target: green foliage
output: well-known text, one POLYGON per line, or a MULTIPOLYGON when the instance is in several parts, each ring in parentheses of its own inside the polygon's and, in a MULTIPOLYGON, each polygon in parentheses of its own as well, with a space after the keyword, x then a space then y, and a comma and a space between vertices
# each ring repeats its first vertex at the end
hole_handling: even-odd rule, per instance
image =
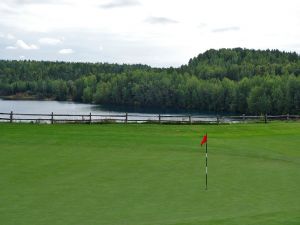
POLYGON ((260 86, 255 86, 251 91, 248 99, 249 111, 255 114, 264 113, 269 113, 269 111, 271 103, 270 99, 265 90, 264 87, 260 86))
POLYGON ((188 66, 182 66, 181 69, 197 76, 202 79, 217 78, 222 79, 220 78, 226 77, 233 80, 239 80, 245 77, 251 77, 257 75, 263 76, 267 74, 274 75, 279 75, 290 74, 299 75, 300 65, 299 55, 292 53, 281 52, 278 50, 253 50, 238 48, 230 49, 210 50, 190 60, 188 66))
POLYGON ((188 64, 176 69, 172 68, 162 69, 153 68, 142 65, 130 65, 52 62, 22 61, 0 61, 0 95, 4 96, 22 93, 39 96, 41 98, 53 98, 59 100, 71 100, 88 103, 126 105, 131 106, 192 109, 199 111, 209 111, 217 113, 226 112, 260 114, 264 113, 279 114, 287 113, 294 114, 300 112, 300 57, 295 53, 289 53, 272 50, 265 51, 236 48, 230 49, 210 50, 190 60, 188 64))
POLYGON ((92 88, 88 86, 84 89, 82 99, 82 101, 85 103, 91 102, 93 99, 93 95, 92 88))

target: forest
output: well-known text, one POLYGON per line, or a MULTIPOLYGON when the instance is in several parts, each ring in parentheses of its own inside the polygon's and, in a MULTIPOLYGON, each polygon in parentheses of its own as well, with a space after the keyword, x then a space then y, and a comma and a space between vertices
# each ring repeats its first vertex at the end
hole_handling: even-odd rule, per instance
POLYGON ((70 100, 78 102, 113 105, 119 105, 141 107, 154 107, 193 110, 198 112, 231 113, 257 115, 266 113, 271 114, 300 114, 300 55, 294 52, 284 52, 277 50, 258 50, 238 48, 230 49, 209 50, 189 60, 189 63, 178 68, 155 68, 145 65, 130 65, 122 64, 59 62, 20 60, 0 60, 0 96, 31 96, 37 99, 53 99, 61 101, 70 100))

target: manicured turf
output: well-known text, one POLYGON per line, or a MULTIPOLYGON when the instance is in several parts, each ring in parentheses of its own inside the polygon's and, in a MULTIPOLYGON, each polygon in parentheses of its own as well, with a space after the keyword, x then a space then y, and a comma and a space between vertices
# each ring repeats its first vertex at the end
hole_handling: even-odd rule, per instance
POLYGON ((166 225, 293 225, 300 224, 300 123, 288 123, 221 125, 140 125, 136 124, 84 125, 60 125, 0 124, 0 225, 166 225), (201 135, 207 131, 209 138, 209 190, 205 192, 205 162, 204 147, 200 148, 201 135))

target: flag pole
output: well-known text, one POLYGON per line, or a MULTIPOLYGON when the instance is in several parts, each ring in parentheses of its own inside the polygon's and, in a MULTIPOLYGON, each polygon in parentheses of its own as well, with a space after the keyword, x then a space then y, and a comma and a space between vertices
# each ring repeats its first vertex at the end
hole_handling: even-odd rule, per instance
MULTIPOLYGON (((208 157, 207 144, 207 140, 206 143, 206 190, 207 190, 208 176, 208 157)), ((207 138, 207 134, 206 132, 206 136, 207 138)))

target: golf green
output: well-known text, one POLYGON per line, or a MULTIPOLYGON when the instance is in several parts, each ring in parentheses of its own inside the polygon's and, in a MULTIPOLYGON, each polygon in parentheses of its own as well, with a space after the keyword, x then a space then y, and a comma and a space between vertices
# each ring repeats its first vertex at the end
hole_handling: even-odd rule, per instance
POLYGON ((300 122, 273 122, 268 124, 195 125, 114 124, 98 125, 72 125, 4 124, 0 124, 0 224, 7 225, 217 225, 293 225, 300 224, 300 122), (208 132, 208 191, 205 190, 205 147, 199 146, 204 133, 208 132))

